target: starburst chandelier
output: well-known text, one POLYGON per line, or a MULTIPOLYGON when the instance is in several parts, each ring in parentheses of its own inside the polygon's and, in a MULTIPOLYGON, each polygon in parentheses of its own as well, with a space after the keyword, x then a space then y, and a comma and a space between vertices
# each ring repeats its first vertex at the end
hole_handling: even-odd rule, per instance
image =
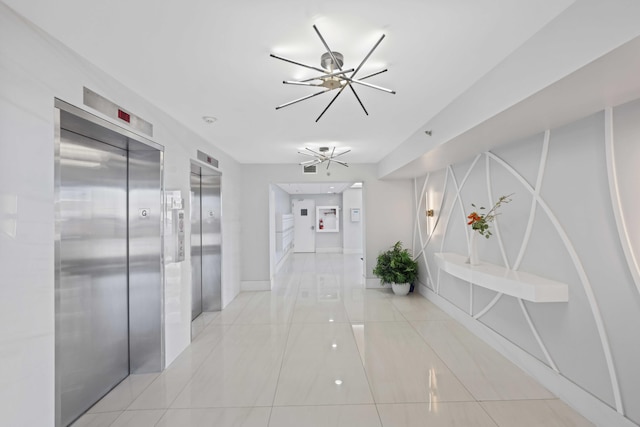
POLYGON ((276 107, 276 110, 292 105, 310 98, 336 90, 339 90, 315 121, 318 122, 325 113, 347 86, 356 98, 366 115, 369 114, 356 91, 353 85, 360 85, 393 94, 397 93, 394 90, 388 89, 365 82, 363 81, 387 71, 387 69, 381 70, 356 79, 355 77, 365 63, 384 38, 384 33, 379 39, 357 67, 353 68, 343 69, 344 61, 344 56, 340 53, 331 49, 315 24, 313 28, 317 34, 325 48, 326 52, 321 55, 320 64, 322 68, 305 64, 286 58, 272 54, 269 56, 283 61, 322 73, 322 74, 301 80, 292 81, 288 80, 283 81, 284 84, 301 86, 322 87, 321 91, 299 98, 276 107))
POLYGON ((320 147, 317 151, 309 148, 305 148, 306 151, 298 151, 298 153, 307 156, 314 157, 314 159, 301 162, 300 164, 306 167, 321 164, 327 161, 327 169, 329 169, 330 164, 333 162, 340 164, 348 168, 348 164, 345 162, 340 160, 336 160, 336 158, 351 151, 350 149, 339 153, 335 153, 335 145, 331 150, 330 155, 329 153, 330 147, 320 147))

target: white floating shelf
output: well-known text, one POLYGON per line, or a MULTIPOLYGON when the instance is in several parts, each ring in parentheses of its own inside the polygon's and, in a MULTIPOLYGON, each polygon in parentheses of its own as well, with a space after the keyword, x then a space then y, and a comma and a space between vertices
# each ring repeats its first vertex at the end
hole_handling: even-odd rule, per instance
POLYGON ((452 275, 481 287, 532 302, 568 302, 568 284, 551 280, 527 273, 508 269, 500 266, 484 262, 476 267, 466 263, 468 257, 453 253, 436 253, 435 257, 439 268, 452 275))

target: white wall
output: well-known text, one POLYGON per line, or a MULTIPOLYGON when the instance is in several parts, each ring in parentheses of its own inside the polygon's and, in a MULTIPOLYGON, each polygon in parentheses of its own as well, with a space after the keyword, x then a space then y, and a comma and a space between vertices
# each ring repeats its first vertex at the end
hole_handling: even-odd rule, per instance
MULTIPOLYGON (((425 153, 445 143, 515 105, 616 48, 640 35, 640 29, 636 17, 640 15, 640 2, 633 0, 577 0, 482 78, 440 112, 426 122, 412 135, 379 163, 379 177, 385 177, 425 153), (426 137, 423 130, 433 130, 432 136, 426 137)), ((542 114, 540 120, 546 118, 542 114)))
POLYGON ((275 183, 324 182, 340 182, 359 181, 363 182, 363 218, 365 239, 365 272, 369 280, 367 286, 379 283, 373 276, 372 271, 378 253, 399 240, 403 240, 408 245, 411 239, 413 207, 411 203, 412 197, 412 180, 382 181, 376 178, 376 165, 350 164, 348 168, 332 166, 328 175, 324 172, 314 175, 303 175, 299 165, 286 165, 248 164, 242 166, 243 172, 241 209, 242 213, 242 232, 241 245, 243 249, 242 258, 250 261, 242 270, 242 284, 249 288, 254 287, 248 282, 257 282, 259 286, 269 282, 269 258, 268 211, 269 185, 275 183))
POLYGON ((343 249, 344 253, 350 253, 361 254, 363 250, 363 237, 362 206, 362 189, 347 189, 342 193, 343 199, 343 213, 342 218, 343 226, 343 249), (360 222, 351 222, 351 209, 360 209, 361 217, 360 222))
MULTIPOLYGON (((0 184, 0 318, 3 328, 0 334, 0 410, 3 424, 14 426, 53 426, 54 419, 54 97, 82 108, 83 85, 88 87, 154 124, 153 140, 165 147, 165 188, 182 190, 185 197, 189 191, 189 163, 199 148, 219 159, 222 173, 223 221, 223 304, 228 304, 240 290, 240 220, 239 216, 240 166, 234 160, 181 125, 130 90, 72 52, 0 3, 0 184)), ((190 336, 190 261, 188 253, 186 262, 166 265, 165 312, 166 355, 168 363, 188 344, 190 336)))
MULTIPOLYGON (((320 233, 316 232, 315 235, 315 246, 316 252, 342 252, 343 224, 339 222, 339 231, 337 232, 320 233)), ((314 201, 316 208, 322 206, 338 206, 339 211, 338 218, 340 218, 340 213, 342 209, 342 194, 297 194, 296 195, 292 195, 291 200, 310 200, 314 201)), ((319 221, 320 217, 316 216, 316 223, 319 221)), ((316 224, 316 229, 318 228, 316 224)))
MULTIPOLYGON (((420 259, 421 291, 486 338, 496 334, 507 344, 501 345, 514 361, 527 368, 551 389, 600 425, 628 425, 623 417, 640 424, 640 371, 637 364, 640 359, 640 293, 625 255, 615 219, 617 215, 632 221, 638 210, 638 150, 640 103, 614 108, 612 116, 601 112, 565 126, 515 142, 461 163, 416 179, 414 196, 419 206, 415 227, 415 251, 425 248, 420 259), (469 284, 438 270, 434 260, 434 252, 467 253, 468 228, 465 217, 473 210, 471 203, 490 206, 499 196, 514 193, 513 201, 504 207, 497 223, 498 232, 488 240, 480 239, 481 260, 567 283, 569 287, 569 303, 519 303, 515 297, 502 296, 488 312, 477 320, 467 314, 471 305, 475 316, 494 299, 497 293, 475 286, 471 294, 469 284), (617 171, 607 166, 606 129, 610 129, 618 156, 617 171), (427 226, 423 189, 424 183, 438 224, 430 237, 427 226), (611 202, 609 171, 619 179, 622 213, 611 202)), ((628 235, 634 251, 639 248, 637 229, 632 226, 628 235)))
POLYGON ((640 197, 638 197, 638 184, 640 176, 639 168, 640 162, 640 127, 637 122, 640 117, 640 100, 617 107, 612 111, 610 132, 606 133, 610 148, 609 153, 610 179, 611 189, 613 197, 612 201, 614 208, 619 207, 619 213, 616 217, 618 224, 620 239, 637 288, 640 294, 640 223, 637 219, 637 212, 640 212, 640 197))
MULTIPOLYGON (((274 220, 271 224, 272 229, 275 234, 275 239, 279 238, 278 233, 275 232, 276 228, 275 220, 277 222, 279 215, 291 213, 291 198, 289 194, 276 185, 271 185, 270 187, 273 194, 273 208, 275 216, 274 220)), ((275 250, 274 257, 274 265, 280 262, 286 253, 283 248, 278 249, 279 245, 275 245, 271 250, 275 250)))

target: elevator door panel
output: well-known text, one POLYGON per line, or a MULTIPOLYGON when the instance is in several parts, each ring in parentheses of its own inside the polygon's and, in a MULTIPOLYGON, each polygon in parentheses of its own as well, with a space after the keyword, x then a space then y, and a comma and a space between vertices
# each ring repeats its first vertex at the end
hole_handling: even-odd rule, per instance
POLYGON ((201 226, 201 187, 200 176, 195 174, 191 174, 191 240, 191 255, 192 277, 192 320, 202 313, 202 245, 201 226))
POLYGON ((127 244, 127 153, 123 150, 62 130, 60 148, 60 273, 56 297, 59 301, 57 314, 58 334, 56 340, 59 374, 60 412, 62 425, 68 425, 129 374, 127 244))
POLYGON ((201 208, 202 218, 201 222, 202 246, 202 310, 208 312, 221 310, 221 221, 220 185, 221 177, 218 175, 201 175, 201 208))

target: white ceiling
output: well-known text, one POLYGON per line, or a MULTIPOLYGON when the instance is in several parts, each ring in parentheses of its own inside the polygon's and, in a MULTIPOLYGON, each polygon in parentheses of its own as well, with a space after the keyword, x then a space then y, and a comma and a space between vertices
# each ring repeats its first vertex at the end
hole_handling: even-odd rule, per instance
MULTIPOLYGON (((329 194, 340 194, 345 190, 352 187, 355 182, 338 182, 334 183, 282 183, 277 185, 286 192, 292 195, 329 194)), ((362 188, 361 186, 357 188, 362 188)))
POLYGON ((307 159, 296 152, 303 147, 335 146, 353 150, 343 157, 349 164, 378 162, 575 0, 422 0, 370 1, 243 0, 191 1, 113 0, 108 1, 66 0, 2 0, 9 6, 242 163, 296 163, 307 159), (314 121, 334 95, 327 93, 277 111, 274 107, 318 90, 314 88, 283 85, 282 80, 312 77, 318 73, 268 57, 270 52, 318 67, 324 47, 311 26, 316 24, 331 48, 344 54, 346 68, 356 67, 383 32, 386 37, 358 75, 362 76, 387 67, 389 71, 366 81, 398 91, 396 96, 358 85, 356 89, 370 115, 366 117, 351 91, 344 91, 318 123, 314 121), (216 116, 217 122, 208 126, 201 116, 216 116))

